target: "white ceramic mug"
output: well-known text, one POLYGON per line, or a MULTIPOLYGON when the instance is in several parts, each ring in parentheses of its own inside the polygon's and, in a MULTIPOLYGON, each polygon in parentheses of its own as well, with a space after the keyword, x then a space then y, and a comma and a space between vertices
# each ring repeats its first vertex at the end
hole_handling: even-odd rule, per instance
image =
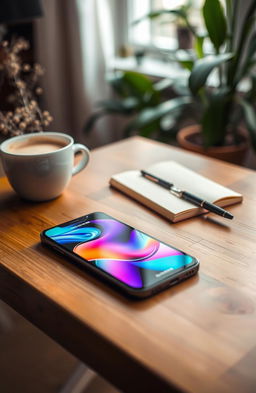
POLYGON ((2 143, 0 147, 0 152, 4 170, 12 187, 22 197, 34 201, 44 201, 52 199, 60 195, 68 184, 72 176, 81 171, 87 164, 89 160, 89 152, 88 148, 81 144, 74 144, 73 138, 67 134, 55 132, 42 132, 22 135, 11 138, 2 143), (78 153, 82 153, 81 157, 78 163, 74 167, 74 156, 78 153), (47 143, 49 146, 50 151, 47 151, 47 143))

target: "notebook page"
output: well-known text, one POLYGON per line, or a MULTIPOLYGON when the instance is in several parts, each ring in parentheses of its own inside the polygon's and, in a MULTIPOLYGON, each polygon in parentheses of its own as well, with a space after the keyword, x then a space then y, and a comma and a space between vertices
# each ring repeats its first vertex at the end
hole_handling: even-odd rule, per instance
POLYGON ((210 180, 195 172, 173 161, 164 161, 153 165, 147 168, 147 171, 174 184, 178 188, 189 192, 210 202, 213 202, 224 198, 228 198, 232 197, 237 198, 241 198, 241 194, 234 191, 210 180))

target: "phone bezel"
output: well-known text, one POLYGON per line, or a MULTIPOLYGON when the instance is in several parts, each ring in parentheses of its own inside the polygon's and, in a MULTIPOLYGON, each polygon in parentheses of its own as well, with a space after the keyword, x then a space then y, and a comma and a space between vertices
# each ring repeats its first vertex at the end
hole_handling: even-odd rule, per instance
POLYGON ((107 214, 102 212, 94 212, 91 213, 46 229, 40 233, 41 242, 55 251, 67 257, 69 261, 76 262, 90 272, 94 273, 105 281, 117 287, 130 296, 138 298, 144 298, 157 293, 191 277, 197 273, 199 269, 199 263, 198 259, 191 255, 146 233, 107 214), (84 218, 88 218, 92 214, 100 214, 119 222, 152 238, 187 255, 191 256, 193 260, 187 267, 179 269, 175 274, 171 273, 149 286, 144 288, 133 288, 119 280, 107 272, 90 263, 90 262, 76 254, 72 251, 68 250, 58 243, 53 240, 45 234, 45 232, 57 226, 64 226, 75 222, 84 218))

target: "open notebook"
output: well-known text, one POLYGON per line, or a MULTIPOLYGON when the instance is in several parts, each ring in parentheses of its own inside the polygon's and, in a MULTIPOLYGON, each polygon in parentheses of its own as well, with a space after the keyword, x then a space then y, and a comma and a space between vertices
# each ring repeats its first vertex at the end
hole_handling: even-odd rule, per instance
MULTIPOLYGON (((173 195, 167 190, 152 182, 142 177, 139 170, 130 170, 112 176, 109 183, 114 187, 174 222, 180 221, 190 217, 204 213, 205 210, 194 205, 173 195)), ((147 168, 142 168, 154 175, 172 183, 181 190, 185 190, 221 207, 231 205, 242 201, 242 195, 206 178, 187 168, 173 161, 163 161, 155 164, 147 168)))

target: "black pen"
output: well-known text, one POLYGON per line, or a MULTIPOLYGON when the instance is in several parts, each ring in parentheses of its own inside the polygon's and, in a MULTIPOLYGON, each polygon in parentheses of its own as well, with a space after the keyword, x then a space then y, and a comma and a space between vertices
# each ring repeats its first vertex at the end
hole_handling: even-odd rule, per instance
POLYGON ((167 189, 174 195, 179 198, 183 199, 195 205, 214 213, 229 219, 233 219, 233 215, 227 211, 216 205, 206 201, 186 191, 181 190, 176 188, 173 184, 166 181, 162 179, 143 170, 141 170, 141 172, 142 176, 155 183, 167 189))

